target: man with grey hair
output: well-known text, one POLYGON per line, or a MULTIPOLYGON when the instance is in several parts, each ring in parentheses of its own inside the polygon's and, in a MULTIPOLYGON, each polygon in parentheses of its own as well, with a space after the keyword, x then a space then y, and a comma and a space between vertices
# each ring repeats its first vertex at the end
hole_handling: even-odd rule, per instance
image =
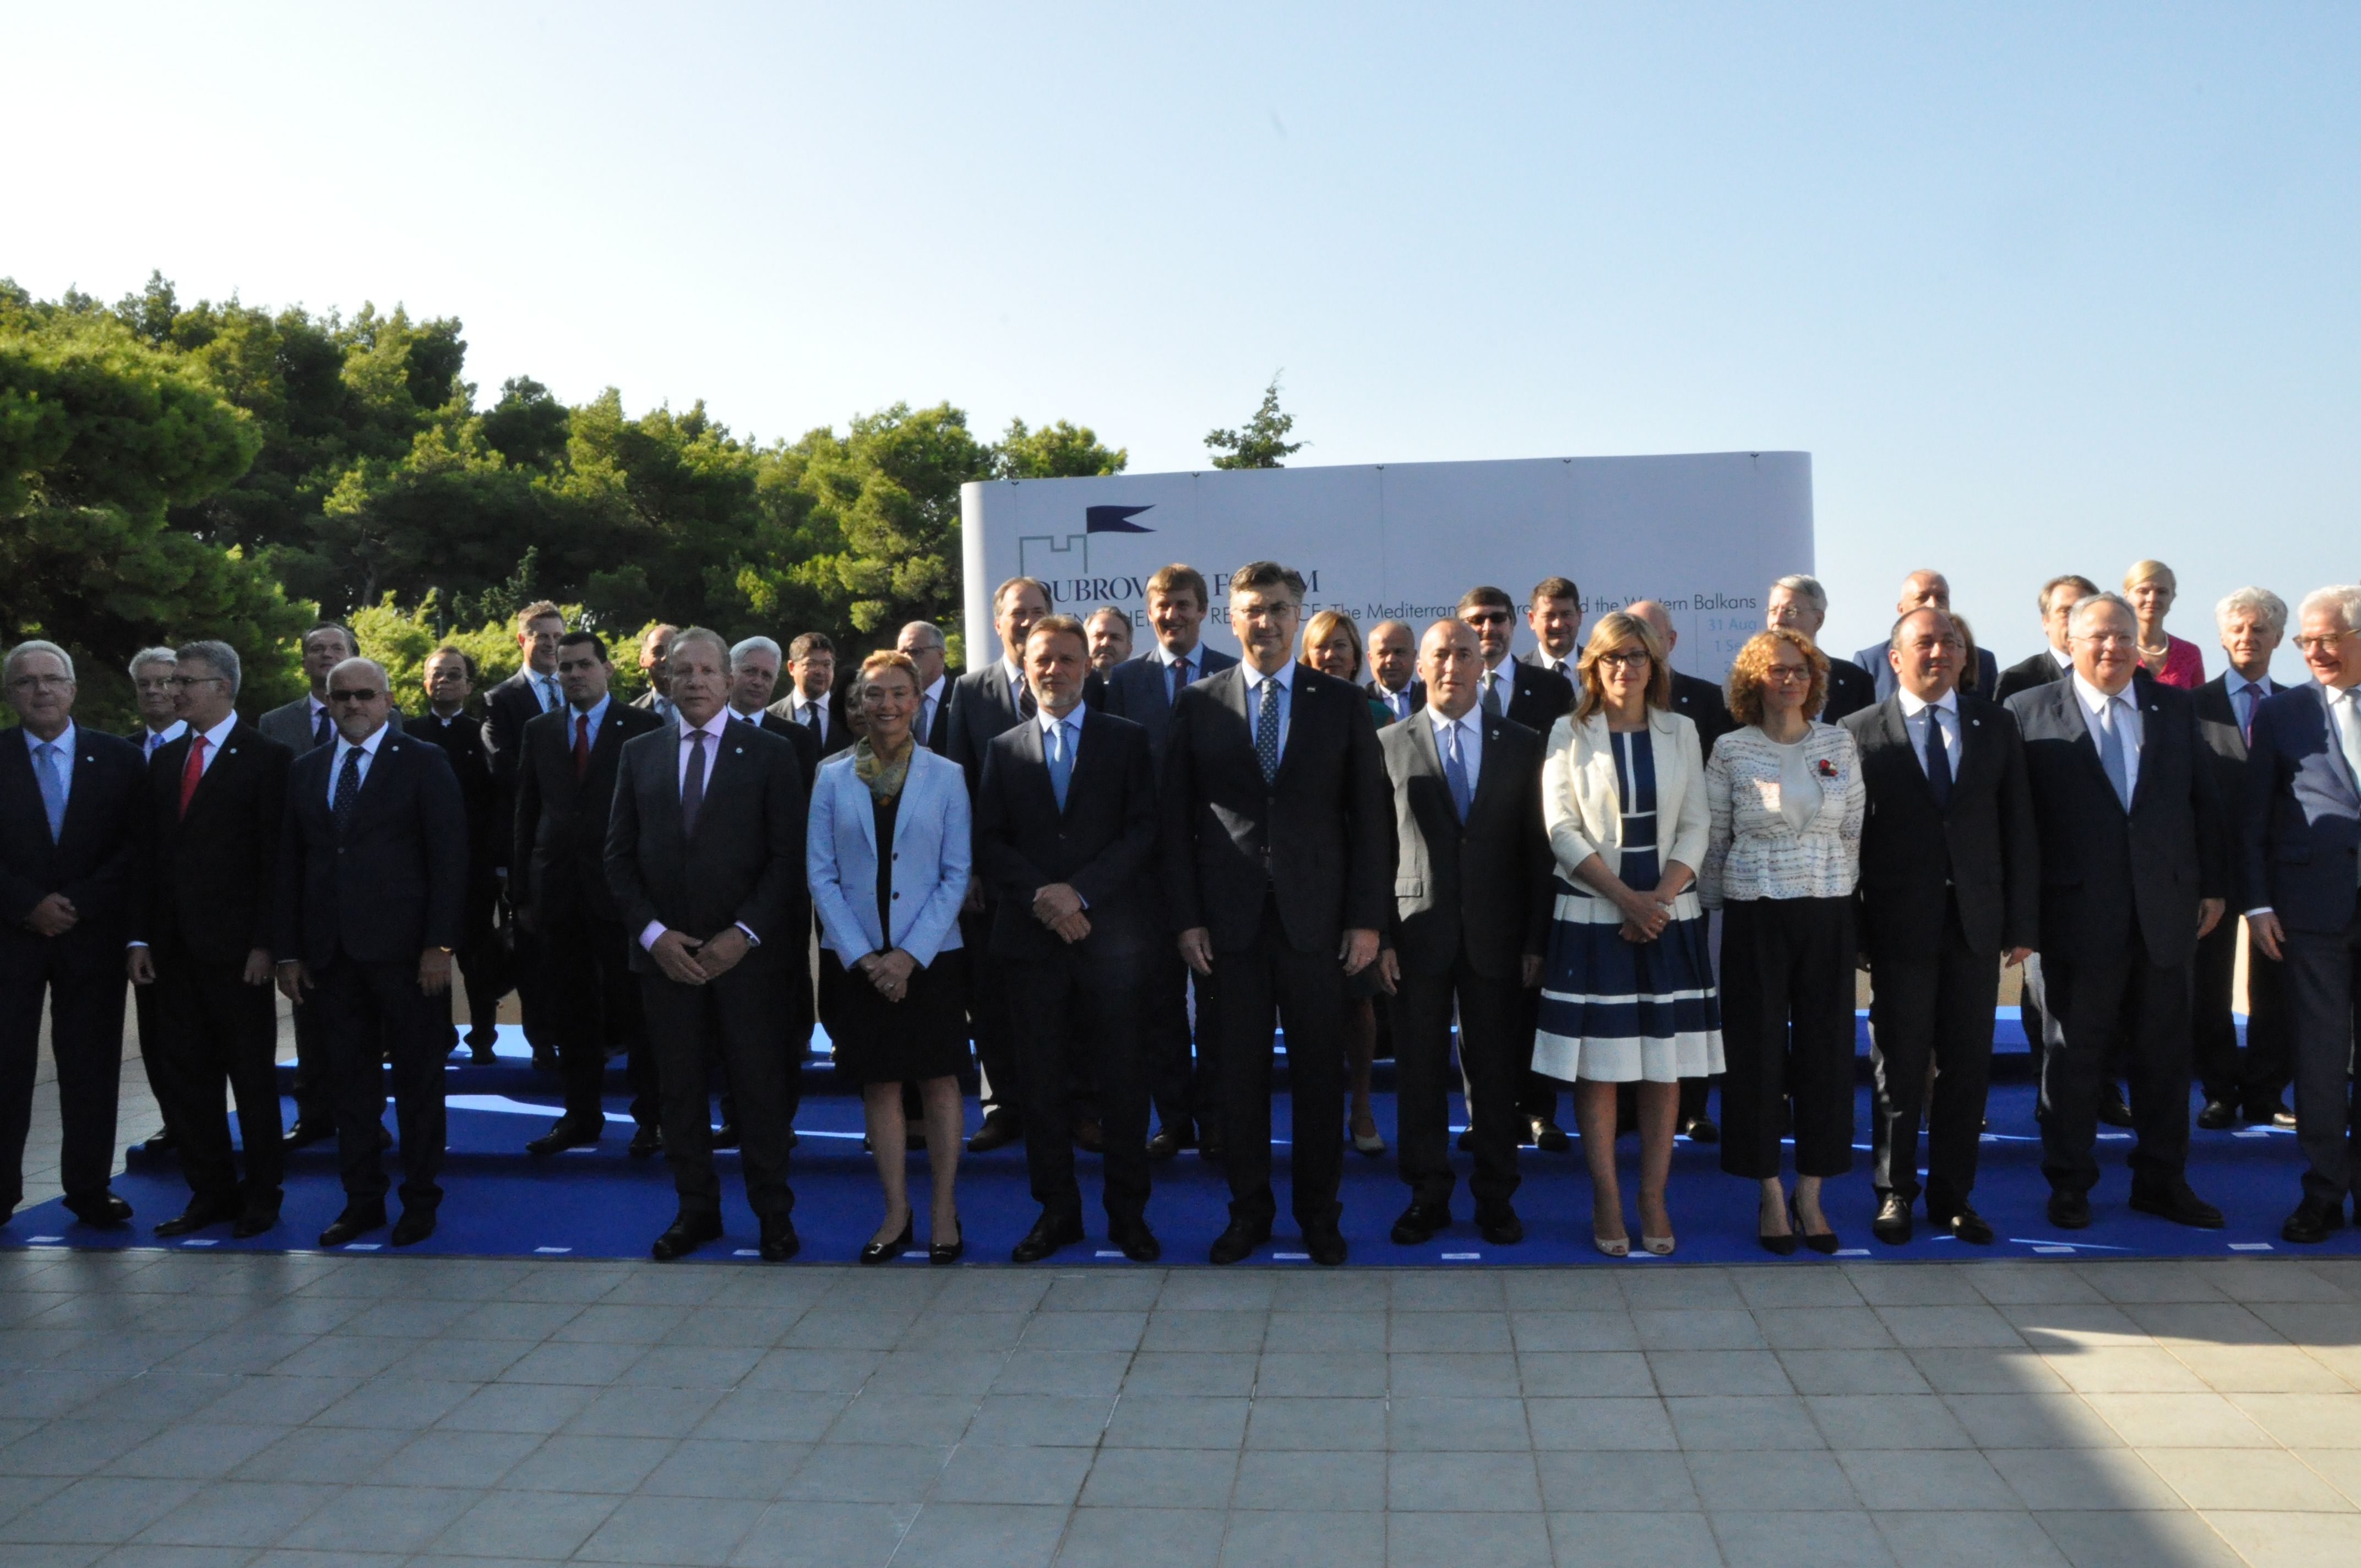
POLYGON ((948 737, 949 718, 946 633, 938 623, 915 620, 903 625, 896 638, 895 650, 911 658, 917 670, 920 708, 914 719, 912 732, 921 744, 939 753, 948 737))
MULTIPOLYGON (((1825 587, 1816 577, 1804 574, 1791 574, 1775 580, 1768 594, 1765 614, 1766 629, 1795 631, 1817 647, 1818 635, 1826 618, 1828 601, 1825 587)), ((1828 654, 1828 663, 1825 703, 1817 718, 1831 724, 1871 706, 1876 701, 1874 682, 1867 671, 1850 662, 1828 654)))
POLYGON ((784 652, 773 638, 757 635, 741 640, 730 649, 730 694, 727 704, 730 718, 779 736, 796 749, 798 767, 808 795, 820 758, 818 738, 809 728, 791 722, 770 709, 783 664, 784 652))
MULTIPOLYGON (((2197 1125, 2214 1131, 2246 1123, 2292 1127, 2296 1121, 2281 1099, 2293 1073, 2284 964, 2265 954, 2243 921, 2226 919, 2200 944, 2195 962, 2192 1029, 2195 1068, 2205 1094, 2197 1125), (2243 1051, 2233 1013, 2235 970, 2242 942, 2248 959, 2248 1021, 2243 1051)), ((2222 598, 2214 613, 2227 668, 2192 694, 2223 795, 2234 814, 2240 798, 2255 715, 2268 698, 2290 688, 2270 677, 2270 663, 2285 634, 2288 611, 2283 600, 2267 589, 2248 586, 2222 598)))
POLYGON ((22 1153, 29 1124, 43 1005, 48 1003, 62 1134, 59 1172, 66 1207, 86 1224, 113 1229, 129 1223, 131 1206, 110 1190, 122 1049, 125 954, 133 890, 137 803, 146 767, 137 747, 118 737, 76 725, 71 715, 77 687, 71 654, 52 641, 19 642, 0 662, 0 689, 19 722, 0 734, 0 1224, 22 1199, 22 1153))
POLYGON ((1116 666, 1131 657, 1132 647, 1132 623, 1128 613, 1113 605, 1103 605, 1091 612, 1084 622, 1089 646, 1089 663, 1092 670, 1104 678, 1116 666))
POLYGON ((160 646, 142 649, 127 663, 140 725, 124 737, 140 747, 143 760, 151 759, 158 751, 184 733, 186 725, 175 713, 174 650, 160 646))
POLYGON ((2361 993, 2361 588, 2339 585, 2308 594, 2300 608, 2297 643, 2313 681, 2267 699, 2255 717, 2239 822, 2239 898, 2257 944, 2268 956, 2285 960, 2293 1025, 2297 1140, 2307 1160, 2301 1202, 2282 1224, 2284 1241, 2315 1245, 2345 1224, 2345 1202, 2353 1190, 2351 1081, 2355 998, 2361 993))

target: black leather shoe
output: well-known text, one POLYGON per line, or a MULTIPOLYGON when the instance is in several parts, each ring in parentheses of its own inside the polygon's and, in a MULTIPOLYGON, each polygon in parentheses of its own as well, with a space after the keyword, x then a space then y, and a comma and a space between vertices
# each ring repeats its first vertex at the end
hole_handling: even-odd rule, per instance
POLYGON ((532 1053, 532 1067, 536 1071, 555 1075, 560 1071, 558 1058, 553 1049, 544 1047, 535 1047, 532 1053))
POLYGON ((1198 1152, 1201 1159, 1210 1164, 1218 1166, 1223 1162, 1225 1146, 1222 1135, 1219 1132, 1201 1126, 1198 1132, 1198 1152))
POLYGON ((2283 1240, 2295 1245, 2315 1245, 2325 1241, 2330 1234, 2344 1228, 2346 1222, 2341 1202, 2332 1202, 2306 1196, 2283 1223, 2280 1234, 2283 1240))
POLYGON ((906 1218, 905 1226, 893 1240, 883 1243, 873 1241, 863 1246, 858 1255, 858 1262, 864 1266, 879 1265, 902 1255, 914 1243, 914 1214, 906 1218))
POLYGON ((1209 1248, 1209 1261, 1215 1265, 1233 1265, 1248 1257, 1256 1247, 1268 1242, 1271 1234, 1269 1221, 1253 1222, 1233 1218, 1209 1248))
POLYGON ((653 1124, 637 1126, 626 1150, 632 1159, 645 1159, 660 1152, 664 1146, 660 1125, 653 1124))
POLYGON ((2269 1125, 2281 1128, 2293 1128, 2297 1123, 2294 1114, 2280 1100, 2275 1098, 2268 1101, 2250 1102, 2245 1109, 2246 1119, 2255 1125, 2269 1125))
POLYGON ((1499 1210, 1488 1210, 1479 1207, 1476 1215, 1477 1228, 1483 1240, 1491 1245, 1510 1245, 1521 1243, 1525 1236, 1524 1227, 1512 1208, 1503 1204, 1499 1210))
POLYGON ((173 1237, 191 1234, 235 1219, 235 1211, 225 1205, 203 1201, 192 1201, 181 1214, 159 1223, 153 1227, 153 1234, 159 1237, 173 1237))
POLYGON ((1891 1245, 1900 1245, 1909 1242, 1913 1234, 1913 1216, 1910 1203, 1897 1194, 1888 1193, 1883 1197, 1872 1223, 1872 1234, 1879 1242, 1891 1245))
POLYGON ((1542 1152, 1554 1153, 1565 1152, 1572 1145, 1569 1136, 1548 1114, 1528 1117, 1528 1130, 1532 1146, 1542 1152))
POLYGON ((1103 1124, 1094 1118, 1076 1118, 1071 1130, 1075 1147, 1088 1154, 1103 1155, 1106 1146, 1103 1124))
POLYGON ((1027 1264, 1041 1261, 1064 1247, 1085 1240, 1082 1224, 1079 1215, 1054 1214, 1045 1211, 1027 1234, 1011 1250, 1011 1262, 1027 1264))
POLYGON ((2226 1101, 2209 1098, 2195 1116, 2195 1125, 2205 1130, 2225 1130, 2236 1124, 2240 1119, 2240 1110, 2226 1101))
POLYGON ((300 1119, 287 1131, 282 1146, 289 1150, 298 1149, 332 1139, 335 1136, 334 1125, 330 1121, 300 1119))
POLYGON ((172 1152, 180 1146, 169 1125, 146 1137, 141 1146, 144 1150, 149 1152, 172 1152))
POLYGON ((651 1257, 659 1262, 675 1261, 693 1252, 706 1243, 719 1239, 722 1234, 722 1226, 719 1215, 683 1215, 678 1216, 655 1240, 651 1248, 651 1257))
POLYGON ((1340 1232, 1330 1226, 1316 1232, 1308 1232, 1304 1237, 1307 1251, 1312 1261, 1323 1266, 1333 1267, 1342 1266, 1347 1260, 1347 1245, 1340 1232))
POLYGON ((1194 1146, 1194 1136, 1184 1129, 1179 1130, 1169 1124, 1159 1128, 1149 1140, 1147 1146, 1148 1157, 1152 1160, 1166 1160, 1173 1157, 1183 1148, 1194 1146))
POLYGON ((1719 1144, 1719 1131, 1717 1124, 1708 1116, 1697 1115, 1685 1119, 1678 1129, 1681 1135, 1693 1143, 1707 1145, 1719 1144))
POLYGON ((431 1236, 436 1228, 437 1213, 434 1206, 410 1205, 405 1207, 401 1216, 393 1224, 390 1237, 390 1245, 397 1247, 412 1245, 431 1236))
POLYGON ((276 1206, 266 1209, 252 1208, 242 1211, 232 1224, 232 1236, 236 1239, 249 1239, 277 1227, 280 1218, 280 1211, 276 1206))
POLYGON ((948 1241, 931 1238, 928 1247, 928 1260, 930 1266, 947 1266, 956 1264, 964 1255, 963 1227, 948 1241))
POLYGON ((784 1216, 762 1221, 759 1246, 760 1256, 765 1262, 785 1262, 795 1256, 800 1248, 800 1240, 790 1220, 784 1216))
POLYGON ((341 1246, 386 1225, 386 1211, 381 1201, 349 1206, 319 1234, 319 1245, 325 1248, 341 1246))
POLYGON ((118 1229, 128 1225, 134 1212, 131 1205, 118 1195, 105 1190, 95 1194, 82 1197, 66 1197, 62 1205, 84 1224, 100 1229, 118 1229))
POLYGON ((598 1125, 580 1124, 561 1117, 544 1135, 529 1141, 525 1147, 528 1154, 537 1157, 546 1157, 572 1147, 591 1146, 598 1143, 603 1128, 598 1125))
POLYGON ((1928 1202, 1928 1214, 1932 1223, 1946 1226, 1956 1239, 1975 1245, 1989 1245, 1995 1240, 1993 1226, 1965 1201, 1946 1201, 1939 1203, 1930 1199, 1928 1202))
POLYGON ((2199 1198, 2184 1179, 2167 1188, 2144 1190, 2135 1184, 2128 1203, 2134 1211, 2165 1218, 2170 1222, 2195 1228, 2224 1228, 2225 1222, 2221 1211, 2199 1198))
POLYGON ((986 1114, 978 1131, 966 1144, 967 1152, 977 1154, 991 1152, 1018 1141, 1022 1135, 1022 1129, 1016 1116, 1004 1110, 996 1110, 986 1114))
POLYGON ((487 1039, 482 1041, 469 1040, 468 1047, 471 1062, 476 1065, 495 1065, 499 1059, 493 1042, 487 1039))
POLYGON ((2090 1203, 2086 1193, 2058 1190, 2051 1193, 2047 1205, 2047 1215, 2051 1224, 2062 1229, 2076 1230, 2089 1227, 2091 1222, 2090 1203))
POLYGON ((1158 1239, 1144 1223, 1135 1223, 1126 1226, 1111 1228, 1110 1239, 1123 1253, 1127 1260, 1142 1263, 1154 1263, 1161 1258, 1161 1247, 1158 1239))
POLYGON ((1463 1153, 1474 1153, 1476 1146, 1475 1135, 1472 1127, 1464 1130, 1459 1134, 1455 1143, 1456 1150, 1463 1153))
POLYGON ((710 1147, 715 1150, 736 1149, 741 1145, 739 1130, 734 1121, 724 1121, 713 1129, 710 1139, 710 1147))
POLYGON ((2101 1124, 2116 1128, 2131 1128, 2135 1124, 2132 1113, 2120 1089, 2112 1083, 2103 1086, 2097 1110, 2097 1119, 2101 1124))
POLYGON ((1413 1201, 1394 1222, 1390 1231, 1390 1241, 1400 1245, 1419 1245, 1430 1241, 1435 1234, 1448 1228, 1452 1222, 1447 1205, 1413 1201))

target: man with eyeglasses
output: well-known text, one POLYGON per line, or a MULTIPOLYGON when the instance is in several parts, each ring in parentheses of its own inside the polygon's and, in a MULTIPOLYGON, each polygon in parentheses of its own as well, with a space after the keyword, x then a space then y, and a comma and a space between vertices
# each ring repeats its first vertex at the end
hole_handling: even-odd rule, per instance
MULTIPOLYGON (((1817 647, 1817 638, 1826 619, 1828 602, 1825 587, 1814 576, 1793 573, 1775 581, 1768 595, 1765 616, 1766 629, 1794 631, 1817 647)), ((1863 667, 1820 650, 1828 659, 1825 702, 1818 719, 1832 725, 1876 702, 1875 681, 1863 667)))
POLYGON ((2193 1193, 2185 1177, 2191 1074, 2191 965, 2198 940, 2222 918, 2228 876, 2219 792, 2189 694, 2137 678, 2137 619, 2122 596, 2100 593, 2077 601, 2067 627, 2073 668, 2069 678, 2019 693, 2005 705, 2022 733, 2038 834, 2042 894, 2037 921, 2043 970, 2046 1044, 2041 1081, 2043 1168, 2052 1189, 2047 1215, 2061 1230, 2091 1223, 2090 1192, 2101 1175, 2093 1154, 2102 1080, 2111 1047, 2123 1037, 2136 1142, 2131 1153, 2131 1208, 2188 1226, 2220 1228, 2222 1212, 2193 1193))
POLYGON ((1508 594, 1498 587, 1479 586, 1465 592, 1457 606, 1457 618, 1476 629, 1483 668, 1477 678, 1477 709, 1488 717, 1501 717, 1546 736, 1557 719, 1570 713, 1574 698, 1573 684, 1562 673, 1510 657, 1515 629, 1515 606, 1508 594))
POLYGON ((291 768, 277 872, 273 947, 280 990, 292 1002, 310 1000, 318 1010, 346 1206, 319 1237, 322 1247, 342 1247, 385 1225, 388 1180, 379 1159, 386 1070, 391 1074, 402 1168, 402 1212, 390 1237, 393 1246, 415 1245, 435 1230, 445 1131, 443 1072, 453 952, 464 936, 467 840, 450 828, 465 818, 461 788, 444 751, 392 731, 387 674, 375 661, 351 658, 335 666, 325 685, 337 738, 300 756, 291 768))
POLYGON ((2361 989, 2361 587, 2335 586, 2310 593, 2300 606, 2297 644, 2313 680, 2266 699, 2256 713, 2239 818, 2239 894, 2257 944, 2268 959, 2284 960, 2294 1029, 2296 1137, 2307 1161, 2301 1202, 2282 1224, 2281 1238, 2294 1245, 2316 1245, 2345 1223, 2345 1202, 2353 1190, 2351 1063, 2355 997, 2361 989))
MULTIPOLYGON (((144 762, 186 732, 186 725, 176 714, 175 652, 166 646, 145 648, 134 655, 127 665, 139 722, 123 737, 139 747, 144 762)), ((139 1050, 144 1073, 162 1114, 163 1127, 145 1139, 143 1146, 151 1151, 170 1150, 176 1146, 173 1126, 158 1074, 155 1055, 160 1027, 154 1014, 154 996, 148 990, 136 989, 133 994, 139 1050)))

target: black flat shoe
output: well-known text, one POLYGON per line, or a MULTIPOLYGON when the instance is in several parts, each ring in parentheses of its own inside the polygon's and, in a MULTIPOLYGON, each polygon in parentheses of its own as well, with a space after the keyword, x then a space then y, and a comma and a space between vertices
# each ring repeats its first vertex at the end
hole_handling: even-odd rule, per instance
POLYGON ((800 1249, 800 1240, 791 1222, 784 1217, 762 1221, 759 1254, 763 1260, 768 1262, 785 1262, 794 1257, 800 1249))
POLYGON ((1511 1245, 1521 1243, 1525 1237, 1524 1227, 1512 1208, 1504 1205, 1498 1211, 1477 1210, 1475 1222, 1479 1234, 1488 1245, 1511 1245))
POLYGON ((652 1243, 651 1255, 655 1261, 671 1262, 688 1255, 706 1243, 719 1239, 723 1230, 719 1216, 683 1216, 677 1218, 652 1243))
POLYGON ((1960 1241, 1977 1245, 1991 1245, 1995 1239, 1995 1234, 1991 1224, 1968 1204, 1962 1202, 1952 1206, 1948 1221, 1952 1234, 1960 1241))
POLYGON ((252 1209, 242 1212, 232 1224, 232 1236, 236 1239, 250 1239, 275 1228, 280 1223, 280 1210, 274 1207, 267 1210, 252 1209))
POLYGON ((1220 1266, 1234 1265, 1249 1256, 1255 1248, 1268 1242, 1271 1234, 1269 1223, 1233 1219, 1209 1248, 1209 1262, 1220 1266))
POLYGON ((996 1111, 986 1115, 977 1133, 966 1142, 966 1151, 972 1154, 988 1153, 1018 1141, 1023 1135, 1022 1128, 1016 1117, 1005 1112, 996 1111))
POLYGON ((1029 1264, 1041 1261, 1064 1247, 1080 1243, 1086 1237, 1079 1216, 1044 1212, 1011 1252, 1011 1261, 1019 1264, 1029 1264))
POLYGON ((1911 1204, 1897 1194, 1889 1193, 1883 1200, 1872 1223, 1872 1234, 1880 1243, 1890 1245, 1900 1245, 1911 1241, 1914 1227, 1911 1204))
POLYGON ((2240 1119, 2240 1111, 2229 1102, 2220 1100, 2209 1099, 2196 1114, 2195 1124, 2204 1130, 2224 1130, 2235 1125, 2240 1119))
POLYGON ((1789 1211, 1791 1230, 1797 1234, 1803 1246, 1823 1255, 1833 1255, 1839 1248, 1839 1238, 1834 1231, 1820 1233, 1806 1233, 1801 1224, 1799 1213, 1791 1198, 1789 1211))
POLYGON ((433 1207, 406 1207, 390 1231, 390 1245, 398 1247, 412 1245, 431 1236, 436 1228, 436 1210, 433 1207))
POLYGON ((2172 1223, 2194 1228, 2212 1229, 2223 1228, 2226 1221, 2219 1210, 2197 1196, 2185 1180, 2165 1188, 2144 1190, 2135 1184, 2128 1204, 2135 1211, 2164 1218, 2172 1223))
POLYGON ((1161 1257, 1160 1243, 1144 1223, 1137 1223, 1110 1233, 1110 1239, 1123 1253, 1127 1260, 1141 1263, 1155 1263, 1161 1257))
POLYGON ((632 1159, 645 1159, 660 1152, 664 1146, 660 1126, 653 1124, 641 1125, 636 1129, 628 1146, 627 1153, 632 1159))
POLYGON ((1679 1129, 1680 1133, 1691 1142, 1705 1145, 1719 1144, 1719 1133, 1717 1124, 1708 1116, 1698 1115, 1686 1119, 1679 1129))
POLYGON ((2332 1202, 2307 1196, 2283 1223, 2280 1234, 2283 1240, 2295 1245, 2315 1245, 2325 1241, 2330 1234, 2345 1228, 2345 1219, 2341 1202, 2332 1202))
POLYGON ((349 1206, 319 1234, 319 1245, 324 1248, 342 1246, 387 1224, 384 1206, 380 1202, 363 1206, 349 1206))
POLYGON ((879 1265, 899 1257, 914 1245, 914 1214, 906 1219, 906 1223, 899 1234, 891 1241, 883 1243, 873 1241, 862 1247, 858 1255, 858 1262, 864 1266, 879 1265))
POLYGON ((2061 1229, 2077 1230, 2088 1227, 2092 1223, 2089 1200, 2086 1193, 2059 1190, 2052 1192, 2047 1203, 2046 1213, 2050 1223, 2061 1229))
POLYGON ((2106 1085, 2102 1091, 2097 1109, 2097 1120, 2106 1125, 2118 1128, 2129 1128, 2135 1126, 2134 1117, 2121 1091, 2114 1085, 2106 1085))
POLYGON ((1347 1260, 1347 1245, 1338 1230, 1332 1227, 1313 1233, 1307 1233, 1304 1238, 1307 1252, 1312 1261, 1317 1265, 1329 1267, 1340 1266, 1347 1260))
POLYGON ((212 1203, 192 1202, 181 1214, 159 1223, 153 1227, 153 1234, 159 1237, 174 1237, 192 1234, 215 1224, 230 1222, 235 1218, 235 1212, 225 1207, 212 1203))
POLYGON ((964 1253, 963 1225, 961 1232, 947 1243, 930 1238, 928 1249, 928 1262, 933 1266, 946 1266, 957 1263, 964 1253))
POLYGON ((110 1191, 103 1190, 88 1197, 69 1197, 63 1200, 63 1206, 85 1225, 102 1229, 118 1229, 127 1226, 134 1214, 133 1207, 121 1197, 110 1191))
POLYGON ((1195 1146, 1194 1135, 1183 1130, 1176 1130, 1171 1124, 1160 1128, 1149 1140, 1147 1146, 1148 1157, 1152 1160, 1161 1161, 1174 1157, 1181 1149, 1195 1146))
POLYGON ((1422 1245, 1452 1223, 1448 1206, 1413 1201, 1402 1212, 1390 1228, 1389 1238, 1396 1245, 1422 1245))
POLYGON ((561 1117, 544 1135, 529 1141, 525 1146, 527 1154, 538 1157, 547 1157, 572 1147, 593 1146, 599 1142, 602 1130, 600 1126, 577 1124, 561 1117))
POLYGON ((739 1130, 734 1121, 725 1121, 713 1130, 710 1140, 710 1147, 715 1150, 736 1149, 740 1147, 741 1140, 739 1130))

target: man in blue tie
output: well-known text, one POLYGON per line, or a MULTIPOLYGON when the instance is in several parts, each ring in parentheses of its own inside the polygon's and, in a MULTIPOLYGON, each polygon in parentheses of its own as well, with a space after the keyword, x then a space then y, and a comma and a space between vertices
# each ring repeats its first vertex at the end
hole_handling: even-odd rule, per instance
POLYGON ((19 722, 0 734, 0 1224, 22 1200, 22 1153, 29 1124, 43 1003, 49 1004, 62 1133, 60 1176, 66 1207, 86 1224, 116 1229, 133 1217, 129 1204, 110 1191, 120 1064, 137 806, 146 770, 137 747, 118 737, 74 724, 71 715, 77 687, 71 655, 54 642, 27 640, 0 660, 0 687, 19 722))
POLYGON ((1392 723, 1405 719, 1426 702, 1426 689, 1417 674, 1418 654, 1417 641, 1411 628, 1402 621, 1388 620, 1378 622, 1368 630, 1366 644, 1369 678, 1363 689, 1384 707, 1392 723))
POLYGON ((2090 1194, 2101 1173, 2093 1153, 2101 1082, 2111 1047, 2124 1039, 2136 1142, 2131 1153, 2131 1207, 2182 1224, 2218 1229, 2222 1214, 2192 1192, 2185 1177, 2191 1070, 2190 964, 2198 940, 2223 917, 2228 878, 2222 802, 2188 693, 2136 677, 2138 630, 2134 610, 2119 595, 2101 594, 2078 600, 2068 625, 2073 670, 2067 679, 2018 693, 2007 704, 2024 740, 2039 843, 2042 895, 2037 922, 2044 977, 2046 1051, 2042 1066, 2043 1169, 2051 1185, 2049 1223, 2071 1230, 2091 1223, 2090 1194))

